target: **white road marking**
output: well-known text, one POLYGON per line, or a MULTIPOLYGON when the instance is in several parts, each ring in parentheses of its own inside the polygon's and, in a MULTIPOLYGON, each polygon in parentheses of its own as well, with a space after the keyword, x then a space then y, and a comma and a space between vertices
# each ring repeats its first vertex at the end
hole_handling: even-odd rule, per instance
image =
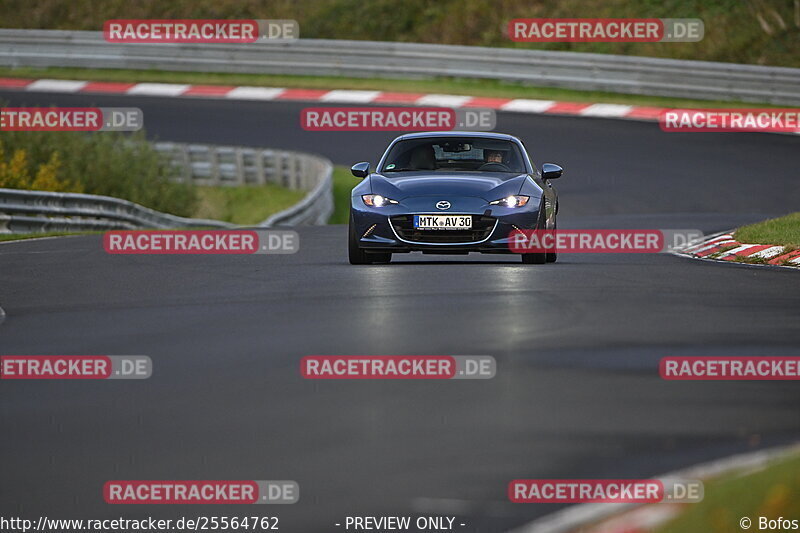
POLYGON ((592 105, 580 111, 579 114, 583 116, 606 117, 622 117, 630 113, 634 106, 613 104, 603 104, 601 103, 592 105))
POLYGON ((553 106, 557 102, 553 101, 530 99, 515 99, 501 106, 501 110, 505 111, 529 113, 542 113, 553 106))
POLYGON ((346 90, 332 90, 321 97, 320 101, 329 102, 354 103, 370 103, 382 93, 378 91, 346 90))
POLYGON ((734 255, 739 252, 744 251, 748 249, 759 245, 747 244, 745 244, 729 250, 725 252, 724 252, 718 257, 726 257, 732 255, 734 255))
POLYGON ((415 105, 446 107, 458 108, 462 106, 473 98, 472 96, 447 95, 445 94, 428 94, 416 100, 415 105))
POLYGON ((695 254, 701 252, 720 246, 733 243, 738 244, 736 240, 724 240, 718 241, 713 243, 694 250, 690 252, 695 254))
POLYGON ((156 96, 177 96, 182 94, 190 88, 190 85, 180 84, 154 83, 139 83, 127 91, 126 94, 133 95, 156 96))
POLYGON ((780 255, 785 247, 782 246, 772 246, 774 247, 767 248, 761 251, 755 253, 749 256, 755 258, 768 259, 780 255))
POLYGON ((273 100, 287 89, 283 88, 253 87, 245 86, 235 88, 226 94, 225 93, 225 98, 233 99, 252 100, 273 100))
POLYGON ((50 92, 73 93, 82 89, 89 82, 85 81, 65 80, 40 79, 26 86, 25 89, 29 91, 50 92))

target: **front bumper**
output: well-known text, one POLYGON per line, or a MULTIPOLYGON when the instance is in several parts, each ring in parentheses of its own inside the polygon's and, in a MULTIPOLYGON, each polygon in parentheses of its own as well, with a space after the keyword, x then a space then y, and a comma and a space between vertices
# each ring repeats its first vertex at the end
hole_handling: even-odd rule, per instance
POLYGON ((404 201, 399 204, 378 208, 357 205, 361 199, 353 199, 352 220, 360 248, 370 251, 400 253, 416 251, 439 254, 477 252, 484 253, 512 253, 509 249, 509 234, 516 229, 535 229, 539 216, 539 204, 517 208, 488 205, 484 199, 471 198, 452 201, 453 208, 446 211, 430 210, 435 201, 428 199, 417 201, 404 201), (473 230, 414 230, 412 220, 414 214, 472 215, 473 230))

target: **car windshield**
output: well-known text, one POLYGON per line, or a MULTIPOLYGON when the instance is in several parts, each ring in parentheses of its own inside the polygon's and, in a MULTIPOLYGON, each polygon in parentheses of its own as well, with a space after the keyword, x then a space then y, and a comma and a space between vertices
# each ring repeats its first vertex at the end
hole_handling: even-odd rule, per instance
POLYGON ((522 156, 516 143, 502 139, 466 137, 462 138, 452 137, 429 138, 410 139, 397 142, 390 151, 381 170, 384 173, 408 171, 469 171, 492 172, 509 172, 522 173, 526 171, 522 156))

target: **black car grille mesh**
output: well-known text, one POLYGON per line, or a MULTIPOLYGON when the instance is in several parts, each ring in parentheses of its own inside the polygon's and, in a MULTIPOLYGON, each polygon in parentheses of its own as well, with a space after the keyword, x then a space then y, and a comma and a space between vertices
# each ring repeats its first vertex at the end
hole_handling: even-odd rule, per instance
POLYGON ((390 222, 398 236, 406 241, 443 244, 449 243, 453 244, 477 242, 487 239, 495 225, 496 218, 479 215, 472 215, 472 229, 468 230, 421 230, 413 228, 413 215, 398 215, 390 218, 390 222))

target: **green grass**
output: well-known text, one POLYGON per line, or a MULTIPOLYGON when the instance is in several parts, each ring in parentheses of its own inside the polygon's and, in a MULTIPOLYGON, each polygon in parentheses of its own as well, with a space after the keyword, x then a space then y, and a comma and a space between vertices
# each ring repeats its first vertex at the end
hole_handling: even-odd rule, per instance
POLYGON ((734 237, 738 242, 750 244, 762 244, 783 245, 792 248, 800 247, 800 212, 796 212, 779 218, 767 220, 754 224, 742 227, 736 230, 734 237))
POLYGON ((56 67, 52 68, 22 68, 0 67, 0 77, 71 79, 134 83, 149 82, 220 85, 239 85, 273 87, 317 89, 350 89, 401 92, 435 93, 504 98, 522 98, 582 102, 598 102, 674 108, 695 108, 766 107, 780 107, 769 104, 760 104, 726 101, 688 99, 594 91, 583 91, 555 88, 538 87, 488 80, 445 78, 422 80, 301 76, 279 75, 178 72, 143 70, 90 69, 56 67))
POLYGON ((351 173, 349 168, 342 166, 335 166, 333 175, 334 212, 329 221, 329 224, 347 224, 349 215, 350 199, 351 191, 362 179, 354 177, 351 173))
POLYGON ((80 235, 92 233, 99 233, 97 232, 46 232, 42 233, 22 234, 0 234, 0 242, 12 241, 48 237, 56 237, 74 235, 80 235))
POLYGON ((738 263, 753 264, 768 264, 769 259, 768 258, 748 256, 738 256, 733 259, 733 261, 738 263))
POLYGON ((743 531, 738 524, 741 517, 748 517, 753 521, 749 531, 758 531, 758 517, 763 516, 769 519, 785 518, 800 519, 800 500, 797 496, 800 491, 800 454, 772 462, 765 469, 752 473, 736 473, 705 483, 705 499, 700 503, 684 505, 685 511, 674 520, 657 529, 657 533, 725 533, 743 531))
POLYGON ((192 217, 225 221, 240 225, 250 225, 262 222, 271 215, 289 207, 300 201, 305 196, 306 191, 294 190, 279 186, 270 184, 262 186, 211 187, 197 187, 198 202, 192 217))

